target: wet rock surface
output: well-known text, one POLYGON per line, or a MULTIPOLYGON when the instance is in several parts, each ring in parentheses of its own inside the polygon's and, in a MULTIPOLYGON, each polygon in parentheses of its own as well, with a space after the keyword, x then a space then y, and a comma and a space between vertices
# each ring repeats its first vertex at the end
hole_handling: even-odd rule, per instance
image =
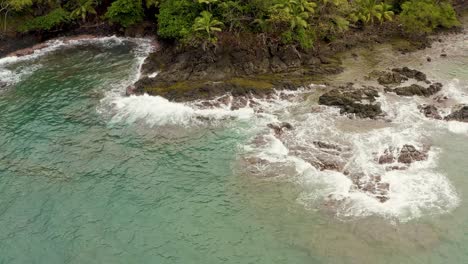
POLYGON ((452 113, 445 117, 444 120, 451 121, 467 122, 468 124, 468 105, 459 105, 461 106, 456 106, 452 111, 452 113))
POLYGON ((409 79, 399 74, 394 72, 389 72, 381 71, 379 72, 373 72, 372 75, 377 76, 378 76, 377 80, 379 84, 384 85, 395 85, 403 83, 403 82, 408 80, 409 79))
POLYGON ((339 107, 342 114, 351 114, 356 116, 360 118, 369 118, 374 119, 384 114, 379 103, 375 103, 376 99, 379 95, 377 90, 369 88, 356 89, 349 87, 344 87, 333 89, 319 97, 319 104, 323 105, 339 107))
POLYGON ((429 87, 425 88, 425 87, 418 84, 413 84, 408 86, 400 87, 392 89, 388 88, 385 89, 386 92, 393 92, 401 96, 421 96, 428 97, 433 95, 437 93, 442 90, 442 84, 438 83, 434 83, 429 86, 429 87))
POLYGON ((398 159, 398 162, 406 164, 410 164, 416 161, 422 161, 427 160, 428 156, 428 149, 418 150, 413 146, 411 145, 404 145, 400 151, 398 159))
POLYGON ((374 197, 382 203, 383 203, 389 200, 388 193, 390 189, 390 184, 382 181, 381 176, 377 175, 366 175, 361 173, 359 174, 351 175, 350 177, 353 183, 352 189, 358 190, 368 194, 369 195, 374 197))
POLYGON ((422 113, 428 118, 440 120, 442 119, 442 117, 439 112, 437 107, 433 105, 424 105, 426 104, 418 106, 418 108, 420 111, 422 113))
POLYGON ((143 66, 143 76, 135 85, 137 94, 159 95, 175 101, 182 101, 202 99, 209 99, 227 92, 236 93, 243 95, 247 93, 265 93, 265 90, 280 89, 294 89, 311 83, 311 79, 318 75, 336 74, 342 72, 341 60, 323 54, 320 58, 313 54, 302 51, 293 46, 287 45, 274 45, 266 47, 237 47, 223 46, 218 49, 208 50, 195 49, 179 50, 169 45, 162 45, 161 49, 147 58, 143 66), (159 71, 158 78, 149 78, 148 75, 159 71))
POLYGON ((286 122, 282 122, 280 123, 271 123, 267 125, 269 128, 273 130, 276 136, 281 136, 284 132, 284 131, 288 130, 292 130, 293 128, 293 127, 290 123, 286 122))
MULTIPOLYGON (((402 164, 409 165, 415 162, 427 160, 430 147, 423 147, 422 149, 418 149, 412 145, 406 144, 400 148, 390 147, 385 150, 384 153, 379 156, 377 160, 379 164, 383 165, 388 164, 393 164, 397 162, 402 164)), ((400 170, 407 168, 404 166, 393 165, 395 166, 386 167, 390 170, 400 170)))
POLYGON ((402 67, 404 68, 393 68, 392 71, 393 72, 405 77, 408 78, 423 82, 427 80, 427 76, 423 72, 413 69, 411 69, 407 67, 402 67))

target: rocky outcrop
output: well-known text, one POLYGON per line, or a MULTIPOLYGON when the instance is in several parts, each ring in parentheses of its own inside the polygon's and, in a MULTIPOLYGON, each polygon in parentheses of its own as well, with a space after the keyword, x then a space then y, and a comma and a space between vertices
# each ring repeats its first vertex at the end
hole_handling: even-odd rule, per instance
POLYGON ((393 72, 400 75, 410 79, 414 79, 418 81, 423 82, 427 81, 427 76, 423 72, 413 69, 409 69, 408 67, 404 67, 402 68, 393 68, 392 71, 393 72))
POLYGON ((281 122, 283 123, 271 123, 267 125, 270 129, 272 129, 277 137, 281 136, 284 132, 284 131, 288 130, 292 130, 293 128, 293 127, 290 123, 286 122, 281 122))
POLYGON ((358 173, 360 174, 349 175, 353 183, 352 189, 361 191, 369 195, 374 197, 382 203, 386 202, 390 199, 388 195, 390 188, 390 184, 382 181, 381 176, 377 175, 366 175, 362 173, 358 173))
POLYGON ((393 72, 378 71, 374 71, 371 75, 378 76, 377 79, 377 80, 379 84, 387 86, 388 85, 395 85, 403 83, 403 82, 408 80, 409 79, 397 73, 393 72))
POLYGON ((372 88, 355 89, 350 86, 333 89, 319 97, 319 104, 323 105, 339 107, 342 114, 350 114, 356 116, 360 118, 369 118, 374 119, 384 114, 379 103, 375 103, 377 97, 379 96, 377 90, 371 89, 372 88))
POLYGON ((386 86, 393 86, 398 85, 410 79, 413 79, 420 82, 428 82, 426 75, 420 71, 406 67, 401 68, 394 68, 390 71, 375 71, 371 72, 370 77, 376 78, 379 84, 386 86))
MULTIPOLYGON (((380 155, 377 159, 378 163, 382 165, 388 164, 392 164, 397 162, 403 164, 407 166, 415 162, 427 160, 430 147, 425 147, 419 150, 412 145, 407 144, 400 148, 390 147, 385 150, 383 154, 380 155)), ((407 169, 404 167, 394 166, 387 167, 392 170, 395 169, 407 169)))
POLYGON ((340 60, 327 56, 318 57, 311 53, 300 50, 293 46, 273 44, 250 46, 246 47, 234 45, 221 45, 215 49, 204 50, 193 48, 182 49, 176 48, 171 44, 161 45, 160 50, 152 54, 146 59, 142 69, 143 77, 135 85, 135 94, 147 93, 151 95, 170 96, 172 100, 182 101, 187 100, 204 99, 221 94, 225 92, 238 91, 243 95, 243 91, 253 92, 267 86, 279 89, 287 89, 301 86, 305 83, 310 84, 312 79, 319 75, 324 75, 340 73, 342 69, 340 60), (157 78, 151 78, 147 75, 159 71, 157 78), (257 87, 253 82, 260 82, 261 86, 257 87), (180 93, 172 90, 185 90, 180 93))
POLYGON ((436 106, 432 105, 424 105, 426 104, 418 106, 418 108, 420 111, 422 113, 428 118, 434 119, 441 120, 442 118, 436 106))
POLYGON ((421 96, 428 97, 433 95, 439 92, 442 88, 442 84, 438 83, 435 83, 430 85, 430 86, 426 88, 418 84, 413 84, 408 86, 400 87, 392 89, 388 88, 385 89, 386 92, 393 92, 401 96, 421 96))
POLYGON ((400 151, 399 155, 398 160, 399 163, 410 164, 416 161, 422 161, 427 160, 428 156, 428 149, 424 150, 417 150, 414 146, 410 145, 404 145, 400 151))
POLYGON ((462 105, 455 107, 452 111, 452 113, 445 117, 444 120, 451 121, 468 122, 468 105, 462 105))

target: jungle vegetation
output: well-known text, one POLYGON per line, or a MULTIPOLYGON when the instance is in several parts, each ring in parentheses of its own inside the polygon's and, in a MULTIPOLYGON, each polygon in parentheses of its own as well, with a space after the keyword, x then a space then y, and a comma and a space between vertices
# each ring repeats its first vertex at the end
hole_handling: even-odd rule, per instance
POLYGON ((427 34, 438 28, 452 28, 460 24, 449 0, 0 0, 0 10, 1 32, 40 32, 61 30, 72 25, 80 25, 94 23, 107 23, 125 28, 137 26, 143 21, 150 21, 157 24, 157 34, 160 38, 176 40, 180 43, 192 45, 215 45, 221 33, 236 36, 247 33, 282 42, 296 44, 304 48, 311 48, 316 40, 323 39, 332 40, 352 28, 362 28, 378 26, 384 23, 399 23, 405 31, 411 34, 427 34))

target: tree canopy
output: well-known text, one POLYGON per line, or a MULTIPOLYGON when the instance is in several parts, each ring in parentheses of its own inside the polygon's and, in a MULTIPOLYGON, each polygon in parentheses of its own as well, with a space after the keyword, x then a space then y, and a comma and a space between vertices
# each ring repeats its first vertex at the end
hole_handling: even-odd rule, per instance
POLYGON ((59 30, 66 25, 80 25, 86 23, 107 22, 124 28, 136 26, 143 21, 151 21, 157 24, 157 33, 160 38, 172 39, 185 43, 216 43, 219 34, 228 34, 237 35, 241 33, 257 34, 286 43, 296 44, 304 48, 311 48, 317 39, 330 40, 345 33, 352 26, 356 28, 370 26, 377 26, 388 21, 392 23, 401 23, 408 33, 429 33, 438 28, 450 28, 459 25, 456 14, 449 0, 276 0, 78 0, 60 1, 38 0, 0 0, 0 20, 3 26, 3 31, 12 30, 23 32, 59 30), (8 21, 15 19, 23 21, 14 27, 8 27, 8 21))

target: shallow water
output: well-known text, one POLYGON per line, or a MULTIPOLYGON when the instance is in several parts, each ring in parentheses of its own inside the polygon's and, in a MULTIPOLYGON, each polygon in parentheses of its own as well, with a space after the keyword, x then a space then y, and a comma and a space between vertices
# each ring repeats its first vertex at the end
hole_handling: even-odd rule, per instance
MULTIPOLYGON (((335 109, 317 106, 316 97, 326 87, 312 86, 299 92, 268 100, 257 100, 258 105, 233 111, 226 107, 203 109, 193 104, 177 104, 158 97, 122 97, 125 87, 138 78, 139 67, 149 48, 148 41, 109 38, 99 41, 83 41, 68 45, 56 44, 46 52, 22 59, 0 59, 0 77, 10 85, 0 92, 0 263, 338 263, 468 263, 468 206, 466 196, 468 189, 468 131, 466 124, 427 120, 418 112, 417 105, 430 99, 402 98, 387 94, 379 99, 392 122, 348 119, 339 115, 335 109), (350 191, 348 179, 342 173, 314 170, 302 157, 313 149, 312 140, 332 141, 351 148, 347 166, 365 173, 381 173, 383 180, 391 184, 390 200, 383 204, 364 193, 350 191), (380 152, 390 145, 412 144, 419 146, 428 142, 432 147, 428 160, 401 172, 386 172, 373 162, 374 152, 380 152), (289 121, 296 128, 278 141, 265 126, 272 121, 289 121), (347 201, 339 206, 328 206, 327 201, 331 194, 347 201), (305 146, 306 152, 296 156, 292 150, 296 145, 305 146), (265 159, 266 163, 245 163, 252 157, 265 159), (254 144, 260 137, 266 144, 254 144)), ((350 56, 345 62, 349 70, 333 80, 337 82, 355 81, 366 84, 364 77, 371 69, 405 65, 424 70, 429 78, 445 84, 443 92, 460 103, 468 101, 468 56, 466 35, 459 35, 442 43, 436 43, 432 49, 409 55, 397 55, 387 46, 377 46, 381 59, 362 55, 356 59, 350 56), (444 48, 448 54, 447 58, 436 57, 444 48), (424 62, 429 53, 433 59, 431 63, 424 62)))

